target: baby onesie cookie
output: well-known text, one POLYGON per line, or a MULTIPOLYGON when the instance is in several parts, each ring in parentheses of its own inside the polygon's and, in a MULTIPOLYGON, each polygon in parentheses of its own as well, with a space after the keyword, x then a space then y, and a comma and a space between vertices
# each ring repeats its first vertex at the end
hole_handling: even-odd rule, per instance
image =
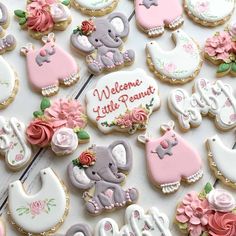
POLYGON ((184 0, 184 7, 187 14, 193 21, 200 24, 204 26, 208 26, 212 27, 223 24, 227 21, 228 21, 232 14, 234 10, 235 2, 234 0, 184 0))
POLYGON ((87 118, 85 114, 85 110, 79 101, 71 99, 57 99, 51 103, 49 99, 45 98, 41 101, 40 110, 34 112, 34 119, 28 126, 26 130, 27 139, 32 145, 36 145, 40 147, 45 147, 51 145, 51 149, 56 155, 61 156, 70 154, 74 152, 78 146, 79 143, 83 143, 88 142, 90 138, 88 133, 84 129, 87 124, 87 118))
POLYGON ((218 136, 219 135, 215 135, 214 137, 208 138, 206 143, 208 152, 208 158, 210 166, 210 167, 214 172, 215 176, 219 179, 225 184, 233 188, 236 188, 236 174, 233 167, 235 163, 236 150, 234 149, 228 148, 221 140, 218 136))
POLYGON ((5 227, 4 223, 0 218, 0 236, 5 236, 6 235, 5 232, 5 227))
POLYGON ((134 0, 135 8, 135 13, 137 25, 141 28, 141 30, 148 34, 149 37, 155 37, 160 35, 164 33, 164 27, 168 28, 172 30, 180 27, 184 22, 182 15, 183 11, 180 2, 177 0, 134 0))
POLYGON ((147 133, 144 135, 139 135, 138 140, 146 145, 147 172, 151 182, 157 187, 161 188, 162 192, 166 194, 171 193, 177 191, 180 186, 181 179, 182 180, 190 184, 195 182, 199 180, 203 175, 202 164, 201 158, 195 149, 179 135, 174 131, 174 122, 170 120, 170 122, 161 126, 161 129, 164 133, 162 137, 156 139, 152 139, 147 133))
POLYGON ((131 134, 141 129, 146 129, 150 116, 154 110, 157 110, 160 106, 160 100, 158 88, 156 81, 150 77, 141 69, 137 69, 133 71, 124 71, 112 73, 101 78, 97 83, 94 89, 87 92, 86 96, 88 117, 94 122, 103 133, 108 133, 114 130, 122 132, 127 132, 131 134))
POLYGON ((218 66, 218 68, 216 74, 218 77, 222 77, 229 74, 235 77, 236 75, 236 64, 235 60, 236 56, 236 22, 232 22, 224 31, 216 32, 214 36, 207 39, 206 42, 204 49, 204 55, 207 60, 208 60, 212 63, 218 66))
POLYGON ((127 18, 124 14, 116 12, 111 14, 106 18, 95 18, 83 21, 73 32, 71 36, 71 44, 75 50, 82 54, 86 56, 86 62, 88 66, 89 71, 94 74, 99 74, 105 71, 110 71, 117 70, 124 66, 129 65, 133 63, 135 58, 135 52, 132 50, 122 50, 123 44, 123 40, 128 36, 129 32, 129 23, 127 18))
POLYGON ((117 140, 107 147, 94 145, 80 154, 80 156, 71 162, 68 166, 68 173, 71 183, 77 188, 83 191, 83 198, 85 201, 85 207, 89 213, 95 215, 99 214, 105 210, 115 210, 115 208, 123 207, 128 204, 131 204, 137 201, 138 197, 138 192, 136 188, 129 188, 125 190, 121 186, 127 176, 123 173, 128 173, 132 167, 132 151, 130 145, 126 142, 122 140, 117 140))
POLYGON ((167 51, 163 50, 158 44, 158 43, 154 41, 147 43, 146 47, 147 61, 150 70, 160 79, 166 82, 173 84, 182 84, 194 79, 200 71, 202 64, 201 52, 199 47, 197 43, 184 32, 180 29, 172 33, 172 37, 176 44, 176 46, 173 50, 167 51))
POLYGON ((194 91, 192 95, 190 95, 183 89, 178 88, 173 90, 170 94, 168 100, 168 104, 171 111, 177 118, 180 126, 184 131, 188 131, 192 127, 199 127, 202 121, 202 116, 208 115, 215 119, 215 123, 218 128, 223 131, 227 131, 233 129, 236 125, 236 101, 233 90, 231 86, 220 81, 214 81, 212 82, 206 79, 202 78, 196 81, 193 89, 194 91))
POLYGON ((216 236, 231 236, 236 235, 236 230, 235 226, 236 222, 236 216, 235 212, 236 208, 236 202, 233 196, 228 191, 221 189, 214 189, 209 182, 207 183, 204 188, 202 192, 198 194, 197 192, 192 191, 185 195, 183 199, 177 207, 175 221, 178 227, 184 234, 192 236, 201 236, 205 235, 216 236))
POLYGON ((57 30, 62 31, 66 29, 72 20, 70 10, 69 11, 70 0, 27 0, 26 11, 20 10, 15 10, 14 13, 17 18, 22 29, 27 29, 30 36, 36 39, 41 39, 43 36, 48 34, 53 31, 57 30))
POLYGON ((68 213, 69 209, 69 197, 68 192, 65 186, 59 179, 56 175, 51 168, 47 168, 40 171, 40 174, 42 182, 42 186, 39 192, 32 195, 28 195, 24 189, 24 188, 19 180, 14 182, 9 185, 9 189, 8 204, 9 211, 8 213, 10 217, 9 219, 12 225, 20 232, 26 235, 30 235, 34 236, 39 235, 47 235, 55 233, 64 221, 68 213))
POLYGON ((27 165, 31 159, 32 153, 31 147, 30 146, 27 142, 25 134, 25 125, 17 119, 13 117, 9 119, 7 119, 2 116, 0 116, 0 154, 5 157, 5 161, 8 167, 13 170, 17 171, 17 170, 21 169, 27 165))
POLYGON ((67 87, 71 86, 77 82, 79 78, 79 69, 76 62, 74 58, 61 47, 55 43, 55 37, 54 33, 50 33, 48 36, 44 36, 42 39, 44 46, 39 49, 35 50, 31 44, 25 45, 27 46, 21 48, 21 54, 25 55, 27 64, 28 78, 31 84, 35 90, 42 93, 43 96, 51 96, 55 94, 59 91, 59 85, 67 87))
POLYGON ((93 16, 102 16, 111 12, 115 9, 119 1, 120 0, 85 0, 87 1, 81 0, 71 0, 71 3, 75 8, 79 9, 82 13, 87 14, 93 16))

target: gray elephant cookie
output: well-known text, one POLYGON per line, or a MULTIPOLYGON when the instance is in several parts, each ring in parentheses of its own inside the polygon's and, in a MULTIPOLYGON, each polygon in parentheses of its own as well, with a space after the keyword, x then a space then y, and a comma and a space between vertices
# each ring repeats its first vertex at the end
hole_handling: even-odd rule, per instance
POLYGON ((132 166, 132 152, 130 146, 124 141, 120 140, 114 142, 107 147, 101 146, 93 146, 87 150, 81 153, 81 155, 70 163, 68 167, 68 172, 70 180, 75 187, 79 189, 84 190, 83 197, 86 202, 85 206, 86 206, 88 212, 92 214, 99 214, 105 210, 111 210, 115 208, 120 207, 136 202, 138 197, 138 191, 134 188, 129 188, 125 191, 121 186, 126 177, 123 172, 128 173, 132 166))
POLYGON ((135 58, 135 52, 132 50, 121 51, 123 44, 122 40, 128 36, 129 32, 129 23, 127 17, 121 13, 112 13, 106 18, 96 18, 85 21, 82 22, 81 26, 74 30, 71 36, 71 43, 74 48, 80 53, 86 56, 86 60, 88 67, 89 71, 94 74, 99 74, 104 71, 112 71, 122 67, 133 63, 135 58))

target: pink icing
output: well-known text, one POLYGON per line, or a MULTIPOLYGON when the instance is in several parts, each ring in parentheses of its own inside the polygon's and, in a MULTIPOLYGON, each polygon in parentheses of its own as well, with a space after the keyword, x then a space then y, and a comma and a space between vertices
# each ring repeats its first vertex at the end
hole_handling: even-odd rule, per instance
POLYGON ((148 9, 144 6, 139 4, 142 4, 143 0, 135 0, 135 8, 136 18, 139 25, 146 30, 147 30, 166 25, 168 25, 182 15, 182 8, 178 0, 158 0, 158 6, 152 6, 148 9))
POLYGON ((131 113, 130 118, 133 123, 135 123, 142 124, 146 122, 148 118, 148 113, 142 108, 134 108, 131 113))
POLYGON ((0 219, 0 236, 5 236, 5 227, 2 221, 0 219))

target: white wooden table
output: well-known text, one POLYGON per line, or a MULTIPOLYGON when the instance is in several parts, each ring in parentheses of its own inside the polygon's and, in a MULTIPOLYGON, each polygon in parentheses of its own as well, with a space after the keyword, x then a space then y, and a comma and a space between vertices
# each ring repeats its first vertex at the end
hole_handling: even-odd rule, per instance
MULTIPOLYGON (((100 145, 109 145, 111 140, 122 139, 128 140, 132 146, 133 150, 134 165, 132 170, 127 179, 126 186, 134 186, 139 189, 140 195, 138 203, 147 210, 150 206, 155 206, 168 215, 171 223, 171 229, 174 235, 181 235, 172 222, 173 222, 176 205, 188 191, 193 190, 200 191, 206 182, 210 182, 218 187, 223 187, 215 178, 209 168, 207 160, 207 154, 205 146, 205 139, 217 133, 229 147, 233 147, 235 140, 235 134, 233 131, 225 132, 221 132, 215 128, 214 122, 209 118, 204 118, 202 124, 199 128, 193 129, 182 135, 186 139, 196 147, 200 154, 204 164, 204 176, 199 182, 192 185, 182 185, 180 189, 174 194, 168 196, 164 195, 158 190, 153 188, 148 180, 145 165, 145 159, 144 146, 137 143, 137 133, 131 136, 127 134, 115 133, 107 135, 103 135, 93 124, 89 123, 87 129, 91 135, 91 142, 80 146, 74 154, 66 158, 60 157, 55 157, 49 149, 40 149, 35 148, 32 161, 25 169, 15 173, 8 170, 3 159, 1 159, 0 170, 0 212, 4 220, 7 224, 7 235, 12 236, 19 235, 7 221, 6 213, 7 211, 7 195, 8 184, 18 179, 24 183, 28 192, 31 193, 37 192, 40 188, 40 180, 38 174, 41 169, 50 166, 64 181, 70 190, 71 204, 69 215, 59 231, 63 233, 73 224, 81 222, 88 222, 92 227, 103 217, 110 217, 114 219, 122 226, 125 209, 122 209, 115 212, 94 217, 89 216, 84 210, 84 205, 81 197, 81 193, 70 185, 68 180, 66 167, 69 162, 76 157, 92 143, 100 145)), ((14 9, 25 9, 25 0, 2 0, 7 6, 11 13, 11 23, 7 33, 13 33, 17 39, 17 48, 12 52, 5 54, 4 58, 14 67, 18 74, 20 79, 20 90, 14 102, 7 109, 0 111, 0 115, 8 117, 15 116, 27 124, 32 118, 32 112, 38 108, 41 100, 41 96, 33 92, 30 87, 27 80, 25 59, 19 53, 20 47, 24 45, 28 42, 32 42, 37 48, 41 45, 39 41, 34 40, 28 36, 27 32, 20 30, 17 22, 14 18, 13 13, 14 9)), ((66 89, 61 89, 57 97, 69 97, 76 98, 84 103, 84 97, 87 91, 94 86, 99 78, 88 73, 86 66, 82 57, 72 51, 69 41, 70 35, 72 31, 86 16, 71 8, 73 19, 72 23, 66 31, 56 33, 56 41, 75 57, 80 67, 81 80, 74 86, 66 89)), ((136 52, 136 62, 130 67, 125 68, 125 70, 132 70, 136 68, 143 68, 149 75, 153 76, 146 65, 145 48, 146 43, 150 40, 141 32, 137 28, 135 21, 134 8, 132 0, 121 0, 116 11, 122 11, 130 19, 130 34, 125 44, 125 48, 133 48, 136 52)), ((157 81, 159 86, 162 103, 160 110, 154 113, 151 117, 148 130, 152 135, 156 137, 160 135, 159 128, 162 123, 175 118, 171 115, 167 105, 167 96, 174 86, 157 81)), ((182 29, 196 39, 202 47, 206 38, 210 36, 217 30, 222 30, 224 26, 217 27, 212 29, 202 27, 194 23, 184 15, 185 23, 182 29)), ((216 67, 205 61, 199 77, 205 77, 211 80, 216 80, 215 75, 216 67)), ((172 32, 166 31, 164 35, 156 40, 167 50, 173 49, 174 45, 170 37, 172 32)), ((226 77, 221 80, 232 85, 236 91, 236 82, 235 78, 226 77)), ((191 92, 194 81, 181 86, 191 92)), ((236 196, 236 191, 228 189, 230 191, 236 196)), ((176 130, 180 132, 177 125, 176 130)))

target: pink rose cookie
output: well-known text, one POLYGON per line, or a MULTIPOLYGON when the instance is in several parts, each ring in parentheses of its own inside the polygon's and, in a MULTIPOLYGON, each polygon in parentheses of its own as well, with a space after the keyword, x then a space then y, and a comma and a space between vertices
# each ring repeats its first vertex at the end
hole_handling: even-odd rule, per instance
POLYGON ((176 213, 175 221, 180 230, 184 233, 191 236, 201 236, 205 235, 214 236, 232 236, 236 235, 236 213, 235 215, 236 203, 234 198, 228 191, 221 189, 214 189, 209 182, 205 186, 203 191, 199 194, 195 192, 191 192, 185 195, 184 199, 180 202, 177 208, 176 213))
POLYGON ((122 140, 117 140, 107 147, 94 145, 80 154, 80 156, 71 162, 68 166, 68 173, 71 183, 77 188, 84 191, 83 196, 85 202, 85 207, 88 212, 93 215, 99 214, 105 210, 113 210, 117 208, 123 207, 128 204, 131 204, 137 201, 138 197, 138 192, 136 188, 129 188, 125 190, 120 186, 124 183, 126 176, 123 172, 128 173, 132 167, 132 153, 130 145, 126 142, 122 140))
POLYGON ((180 2, 177 0, 134 0, 135 8, 135 12, 137 24, 144 32, 148 34, 149 37, 155 37, 160 35, 164 33, 164 26, 172 30, 177 28, 181 26, 184 22, 182 15, 183 11, 180 2))
POLYGON ((74 58, 62 48, 55 43, 55 37, 54 33, 50 33, 48 36, 44 36, 42 39, 44 46, 35 51, 31 43, 21 48, 21 54, 26 56, 27 67, 28 73, 28 78, 33 88, 38 91, 42 93, 43 96, 51 96, 55 94, 59 91, 59 85, 64 85, 62 86, 68 87, 74 84, 78 81, 79 77, 79 69, 76 62, 74 58))
POLYGON ((14 13, 17 18, 22 29, 27 29, 30 35, 31 36, 36 39, 40 39, 44 36, 55 30, 59 30, 61 31, 66 29, 71 22, 71 14, 69 8, 68 8, 70 4, 70 0, 63 0, 65 1, 57 0, 28 0, 27 2, 26 11, 20 10, 15 10, 14 13))
POLYGON ((151 181, 156 187, 161 188, 162 192, 166 194, 171 193, 177 191, 180 186, 181 179, 182 180, 190 184, 195 182, 201 178, 203 174, 201 158, 195 149, 189 144, 179 135, 174 131, 174 122, 170 120, 170 122, 161 126, 161 129, 164 133, 162 137, 155 139, 150 138, 148 134, 138 136, 138 140, 146 145, 146 152, 147 166, 148 170, 147 172, 151 181))
POLYGON ((36 145, 40 147, 45 147, 51 145, 52 150, 56 155, 60 156, 67 155, 73 153, 76 149, 79 142, 81 143, 88 142, 90 137, 87 132, 82 129, 87 125, 87 120, 83 106, 76 100, 60 99, 56 100, 52 103, 46 98, 44 98, 41 103, 39 111, 35 111, 34 114, 35 119, 29 124, 26 130, 27 139, 32 145, 36 145))
POLYGON ((86 95, 88 117, 94 122, 103 133, 108 133, 114 130, 122 132, 127 132, 131 134, 141 129, 146 129, 149 118, 153 111, 158 109, 160 106, 160 101, 158 87, 155 80, 147 75, 142 69, 137 69, 133 71, 123 71, 110 74, 103 77, 99 80, 94 89, 90 90, 86 95))
POLYGON ((236 54, 236 23, 232 22, 224 31, 218 32, 212 37, 208 38, 205 45, 204 52, 205 58, 214 64, 218 66, 218 68, 216 74, 218 77, 222 77, 226 75, 230 74, 235 77, 236 75, 236 64, 235 60, 236 54))
POLYGON ((21 233, 28 235, 34 236, 43 235, 50 235, 54 234, 63 223, 68 213, 69 209, 69 203, 70 201, 67 188, 66 187, 53 171, 51 168, 47 168, 40 171, 40 175, 42 183, 42 186, 39 192, 29 195, 27 193, 19 180, 12 183, 9 186, 8 202, 9 216, 10 223, 21 233))
POLYGON ((5 231, 5 226, 4 222, 0 219, 0 236, 5 236, 6 235, 5 233, 6 229, 5 231))

